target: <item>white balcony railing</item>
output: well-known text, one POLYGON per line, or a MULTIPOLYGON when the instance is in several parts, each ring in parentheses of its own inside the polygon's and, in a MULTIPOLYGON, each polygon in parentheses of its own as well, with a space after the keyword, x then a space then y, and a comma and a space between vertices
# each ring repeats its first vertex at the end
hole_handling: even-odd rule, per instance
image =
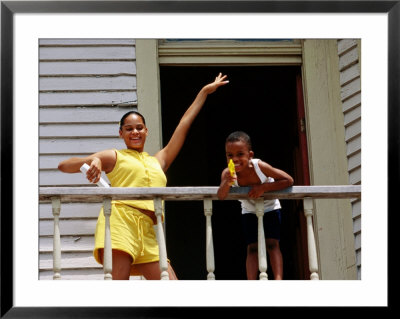
MULTIPOLYGON (((52 202, 52 210, 54 218, 53 249, 53 279, 61 279, 61 250, 59 224, 59 219, 62 202, 103 202, 105 219, 104 268, 104 280, 112 280, 112 255, 110 231, 111 200, 154 199, 155 213, 157 218, 156 235, 159 244, 161 279, 169 279, 167 271, 167 259, 165 238, 161 220, 162 216, 162 200, 202 200, 206 219, 206 265, 208 273, 207 280, 215 280, 214 271, 215 267, 214 263, 213 240, 211 221, 212 213, 212 201, 217 199, 217 187, 175 187, 153 188, 117 188, 81 187, 48 187, 39 189, 39 202, 52 202)), ((310 275, 311 280, 319 280, 317 253, 312 219, 313 213, 313 199, 344 198, 361 198, 361 185, 346 185, 344 186, 295 186, 279 191, 264 193, 263 197, 259 198, 256 205, 256 214, 258 218, 258 248, 260 279, 267 279, 267 260, 263 225, 262 221, 263 211, 263 199, 302 199, 307 228, 307 238, 310 275)), ((232 188, 226 200, 246 199, 249 188, 245 187, 232 188)))

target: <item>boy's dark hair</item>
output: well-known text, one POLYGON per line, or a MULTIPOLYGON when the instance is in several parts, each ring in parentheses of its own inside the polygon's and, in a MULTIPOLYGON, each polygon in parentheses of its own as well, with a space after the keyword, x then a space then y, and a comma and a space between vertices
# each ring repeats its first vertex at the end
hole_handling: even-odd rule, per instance
POLYGON ((122 116, 122 117, 119 123, 120 127, 120 130, 122 130, 122 127, 126 118, 130 115, 133 114, 135 114, 141 117, 144 124, 145 126, 146 124, 145 119, 143 115, 136 111, 130 111, 126 113, 122 116))
POLYGON ((235 131, 228 136, 225 143, 232 142, 242 141, 247 144, 249 150, 252 150, 252 145, 250 137, 248 134, 242 131, 235 131))

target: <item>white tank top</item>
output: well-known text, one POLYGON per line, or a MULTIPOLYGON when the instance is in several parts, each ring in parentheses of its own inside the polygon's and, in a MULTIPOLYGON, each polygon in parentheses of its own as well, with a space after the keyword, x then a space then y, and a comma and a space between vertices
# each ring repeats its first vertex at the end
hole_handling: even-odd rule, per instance
MULTIPOLYGON (((251 159, 255 171, 261 182, 261 184, 274 182, 274 179, 272 177, 268 177, 264 175, 259 166, 259 160, 261 159, 251 159)), ((251 199, 247 200, 239 200, 241 203, 242 210, 242 214, 250 213, 254 213, 256 212, 255 205, 255 200, 249 200, 251 199)), ((264 212, 274 211, 272 210, 280 209, 281 207, 280 203, 278 199, 273 199, 271 200, 264 200, 264 212)))

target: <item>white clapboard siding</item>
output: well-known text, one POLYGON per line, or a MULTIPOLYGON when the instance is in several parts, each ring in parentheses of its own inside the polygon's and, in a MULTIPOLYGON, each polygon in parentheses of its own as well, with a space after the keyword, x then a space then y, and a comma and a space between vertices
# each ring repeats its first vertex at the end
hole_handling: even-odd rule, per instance
MULTIPOLYGON (((81 269, 66 270, 62 269, 61 272, 61 280, 104 280, 104 271, 102 268, 90 269, 85 269, 81 268, 81 269)), ((39 273, 39 280, 53 280, 53 271, 51 270, 43 270, 41 269, 39 273)))
POLYGON ((52 169, 57 169, 59 163, 64 160, 72 156, 83 157, 90 155, 89 153, 75 153, 73 154, 41 154, 39 161, 39 163, 41 170, 52 169))
MULTIPOLYGON (((60 244, 61 244, 61 248, 62 252, 69 252, 78 251, 83 252, 92 251, 94 246, 94 240, 93 236, 62 236, 60 244)), ((40 240, 40 251, 44 253, 52 252, 53 246, 53 237, 41 237, 40 240)))
POLYGON ((91 136, 106 137, 118 137, 119 128, 118 123, 90 123, 83 125, 80 123, 66 123, 64 124, 55 123, 51 124, 39 124, 39 133, 41 137, 80 137, 87 136, 89 129, 91 136))
MULTIPOLYGON (((85 156, 105 149, 124 148, 125 144, 119 137, 119 121, 123 114, 131 110, 137 110, 137 97, 135 39, 39 39, 39 186, 97 186, 89 183, 82 173, 68 174, 60 172, 57 167, 61 161, 73 156, 85 156)), ((96 262, 92 254, 94 243, 94 234, 101 203, 62 203, 60 214, 60 225, 62 257, 61 262, 61 279, 82 280, 104 280, 104 272, 101 265, 96 262)), ((40 203, 39 208, 39 278, 45 280, 53 280, 52 262, 53 238, 54 226, 51 203, 40 203)), ((109 182, 104 172, 102 177, 109 182)))
POLYGON ((354 153, 348 160, 348 167, 349 171, 353 170, 358 167, 360 167, 361 159, 361 150, 360 152, 354 153))
POLYGON ((53 62, 40 62, 39 67, 40 76, 47 76, 51 75, 61 77, 63 77, 67 75, 71 76, 88 75, 112 75, 116 76, 125 75, 136 75, 136 63, 129 61, 77 61, 71 62, 67 61, 63 62, 56 60, 53 62))
POLYGON ((350 124, 346 126, 345 127, 345 133, 346 141, 348 141, 357 137, 361 135, 361 119, 359 118, 356 120, 355 120, 350 124))
MULTIPOLYGON (((100 203, 72 203, 66 204, 62 203, 60 213, 60 218, 72 218, 76 217, 85 218, 97 218, 99 214, 102 204, 100 203)), ((52 207, 51 203, 39 203, 39 213, 40 219, 52 219, 53 217, 52 211, 52 207)))
MULTIPOLYGON (((102 265, 97 263, 93 256, 93 253, 90 251, 83 252, 61 252, 61 269, 80 269, 84 264, 84 268, 97 268, 101 269, 102 265)), ((46 270, 51 270, 53 267, 53 258, 52 253, 41 253, 39 261, 41 269, 46 270)))
POLYGON ((112 138, 98 138, 84 137, 82 138, 73 138, 57 139, 41 138, 39 142, 39 148, 40 154, 58 154, 56 153, 72 154, 82 152, 94 153, 106 149, 119 148, 123 148, 125 144, 124 144, 123 140, 118 137, 112 138))
MULTIPOLYGON (((116 130, 118 130, 117 124, 123 115, 123 114, 132 109, 133 108, 115 107, 112 108, 108 107, 97 107, 99 106, 82 107, 60 106, 61 107, 49 108, 41 108, 39 111, 39 118, 40 124, 51 123, 86 123, 84 124, 93 123, 100 123, 107 122, 116 124, 116 130)), ((89 130, 87 134, 92 134, 89 130)))
POLYGON ((352 96, 345 100, 342 100, 343 111, 346 116, 346 114, 347 112, 361 105, 361 94, 357 94, 353 96, 352 96))
MULTIPOLYGON (((92 269, 90 268, 79 268, 81 269, 65 270, 61 270, 61 280, 104 280, 104 270, 101 268, 92 269)), ((41 270, 39 274, 39 280, 53 280, 53 270, 41 270)), ((144 280, 144 278, 140 276, 131 276, 129 280, 144 280)))
POLYGON ((64 46, 52 46, 48 45, 46 46, 41 46, 39 49, 40 61, 49 60, 74 60, 124 60, 131 61, 135 59, 135 50, 133 45, 129 46, 82 46, 71 46, 66 51, 64 46))
MULTIPOLYGON (((358 41, 353 39, 338 40, 338 48, 340 79, 342 106, 344 117, 345 136, 347 145, 348 168, 349 176, 349 183, 361 185, 361 69, 359 53, 358 41)), ((357 201, 352 202, 353 220, 353 229, 356 254, 356 261, 358 273, 358 279, 361 279, 361 203, 358 199, 357 201)))
MULTIPOLYGON (((42 187, 61 186, 70 186, 68 187, 77 186, 92 186, 82 173, 64 173, 56 169, 52 170, 41 170, 39 174, 39 182, 42 187)), ((109 185, 110 183, 107 177, 103 171, 102 173, 102 177, 109 185)), ((98 187, 96 186, 93 185, 93 187, 98 187)))
POLYGON ((347 140, 347 154, 348 158, 349 158, 355 154, 360 152, 361 150, 361 136, 359 135, 352 139, 347 140))
POLYGON ((135 39, 129 39, 123 38, 121 39, 113 38, 108 39, 92 38, 84 39, 86 38, 69 39, 63 38, 61 39, 43 38, 39 40, 42 47, 49 46, 71 46, 69 47, 76 46, 83 46, 87 47, 94 46, 135 46, 135 39))
MULTIPOLYGON (((62 236, 65 235, 72 236, 77 235, 81 236, 86 235, 93 235, 95 232, 97 218, 93 218, 81 219, 78 217, 74 217, 69 219, 60 219, 60 233, 62 236)), ((40 220, 39 224, 40 228, 39 230, 40 236, 53 236, 53 228, 54 227, 53 220, 40 220)))
POLYGON ((121 76, 94 75, 90 77, 86 76, 78 77, 67 76, 61 77, 41 77, 39 80, 39 85, 41 92, 45 91, 78 90, 115 90, 117 89, 132 90, 136 88, 136 76, 132 75, 132 76, 121 75, 121 76))
POLYGON ((360 77, 360 69, 358 64, 354 64, 356 65, 351 66, 348 68, 343 70, 340 74, 340 82, 342 85, 346 85, 357 77, 360 77))
POLYGON ((42 107, 46 106, 71 105, 81 106, 88 105, 109 105, 111 106, 123 104, 128 104, 135 105, 137 102, 137 97, 136 92, 132 91, 122 91, 118 92, 110 91, 103 91, 96 91, 78 92, 74 91, 68 92, 59 92, 39 93, 39 103, 42 107))

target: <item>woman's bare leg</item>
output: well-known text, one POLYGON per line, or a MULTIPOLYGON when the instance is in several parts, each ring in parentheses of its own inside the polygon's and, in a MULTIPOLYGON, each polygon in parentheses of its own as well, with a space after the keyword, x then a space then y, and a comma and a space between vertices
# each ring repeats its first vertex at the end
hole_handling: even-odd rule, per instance
MULTIPOLYGON (((113 249, 112 252, 112 279, 115 280, 129 280, 132 261, 132 257, 128 254, 122 251, 113 249)), ((103 249, 99 249, 99 257, 101 262, 103 263, 103 249)))
MULTIPOLYGON (((144 277, 148 280, 160 280, 161 276, 160 266, 158 261, 156 262, 147 263, 139 264, 135 264, 135 268, 140 272, 141 272, 144 277)), ((168 267, 167 271, 169 275, 169 279, 172 280, 177 280, 176 274, 175 273, 171 265, 168 262, 168 267)))

